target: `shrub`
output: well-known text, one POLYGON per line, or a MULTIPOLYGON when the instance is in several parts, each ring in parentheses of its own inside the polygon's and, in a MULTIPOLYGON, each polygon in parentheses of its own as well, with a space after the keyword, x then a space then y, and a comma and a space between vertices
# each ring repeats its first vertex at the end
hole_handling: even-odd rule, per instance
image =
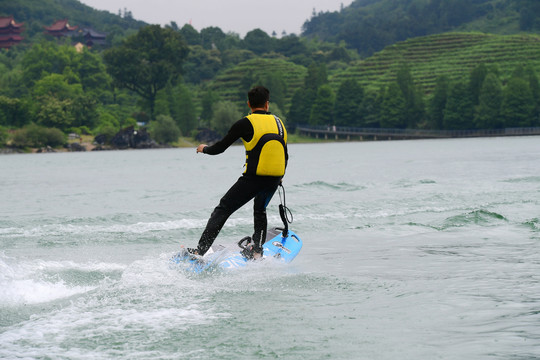
POLYGON ((65 142, 65 134, 61 130, 54 128, 48 128, 34 124, 29 125, 16 131, 13 137, 13 145, 17 147, 41 147, 46 146, 57 147, 63 145, 65 142))
POLYGON ((103 124, 94 132, 97 134, 95 138, 96 142, 100 144, 109 144, 112 139, 116 134, 119 130, 117 128, 110 124, 103 124))
POLYGON ((153 139, 157 142, 163 144, 169 143, 177 141, 181 134, 180 130, 173 119, 169 116, 163 115, 158 115, 156 120, 150 123, 149 127, 150 133, 153 139))
POLYGON ((238 120, 242 117, 241 113, 238 109, 236 104, 232 102, 224 101, 220 101, 213 105, 213 116, 211 120, 211 127, 222 136, 226 134, 230 127, 238 120))

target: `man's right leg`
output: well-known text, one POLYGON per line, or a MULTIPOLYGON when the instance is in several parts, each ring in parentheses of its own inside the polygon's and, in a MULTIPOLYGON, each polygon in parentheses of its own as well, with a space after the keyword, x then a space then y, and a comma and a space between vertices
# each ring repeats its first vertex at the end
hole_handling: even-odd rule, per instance
POLYGON ((280 182, 280 178, 267 178, 265 181, 265 187, 255 196, 254 203, 254 230, 253 239, 255 251, 262 253, 262 246, 266 240, 267 224, 267 218, 266 209, 276 190, 280 182))

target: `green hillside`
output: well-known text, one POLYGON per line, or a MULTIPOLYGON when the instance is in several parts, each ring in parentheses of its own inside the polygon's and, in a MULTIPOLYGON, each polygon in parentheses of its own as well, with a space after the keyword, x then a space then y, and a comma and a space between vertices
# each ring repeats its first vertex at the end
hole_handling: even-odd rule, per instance
POLYGON ((523 32, 536 33, 540 32, 540 1, 535 0, 354 0, 350 6, 342 8, 339 12, 323 12, 313 15, 311 19, 305 22, 303 28, 303 36, 314 37, 324 40, 338 42, 343 41, 363 55, 370 55, 394 43, 416 37, 449 32, 473 31, 509 35, 523 32))
POLYGON ((500 35, 476 33, 447 33, 412 39, 389 46, 383 50, 368 58, 351 64, 345 71, 334 74, 331 78, 332 83, 337 87, 339 83, 345 79, 352 78, 356 79, 367 88, 378 89, 394 80, 398 69, 405 64, 409 67, 416 83, 427 93, 434 87, 436 79, 441 75, 445 75, 452 80, 467 78, 472 69, 480 63, 496 66, 499 70, 501 79, 504 82, 518 65, 532 65, 538 74, 540 71, 540 35, 500 35))
POLYGON ((245 97, 245 92, 249 89, 243 89, 250 86, 259 79, 263 79, 268 76, 279 77, 283 80, 285 85, 284 94, 285 101, 284 102, 285 108, 288 109, 293 94, 303 83, 307 70, 304 66, 298 65, 284 59, 254 58, 241 63, 227 70, 215 78, 210 87, 212 90, 219 94, 221 99, 229 101, 242 101, 245 97))

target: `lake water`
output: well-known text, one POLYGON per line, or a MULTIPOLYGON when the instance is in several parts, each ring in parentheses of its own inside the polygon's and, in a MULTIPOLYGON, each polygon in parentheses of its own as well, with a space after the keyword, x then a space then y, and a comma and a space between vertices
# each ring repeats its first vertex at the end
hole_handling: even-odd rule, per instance
MULTIPOLYGON (((0 359, 401 359, 540 359, 540 137, 499 138, 311 144, 290 144, 290 160, 285 182, 287 205, 295 215, 291 228, 303 238, 304 247, 296 260, 285 266, 270 261, 253 264, 242 270, 193 275, 170 265, 167 260, 183 245, 194 247, 217 201, 242 172, 243 147, 234 147, 218 157, 196 154, 194 149, 180 149, 19 155, 0 155, 0 359)), ((252 233, 251 205, 232 215, 216 242, 230 243, 252 233)), ((268 208, 270 226, 280 226, 277 194, 268 208)))

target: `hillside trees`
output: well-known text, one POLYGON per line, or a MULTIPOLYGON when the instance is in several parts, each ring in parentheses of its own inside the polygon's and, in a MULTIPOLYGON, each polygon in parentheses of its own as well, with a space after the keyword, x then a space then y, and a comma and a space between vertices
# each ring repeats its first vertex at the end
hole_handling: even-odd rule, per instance
POLYGON ((540 3, 536 0, 517 0, 517 7, 519 10, 519 24, 520 30, 525 31, 531 31, 540 29, 540 20, 539 16, 540 12, 540 3))
POLYGON ((195 84, 201 83, 203 81, 212 80, 223 66, 221 58, 221 53, 216 49, 206 49, 199 45, 190 46, 190 50, 184 66, 185 81, 195 84))
POLYGON ((125 39, 122 45, 105 51, 104 56, 109 72, 119 86, 124 87, 136 93, 147 101, 150 112, 150 117, 154 118, 154 111, 155 101, 158 91, 164 88, 169 80, 174 79, 181 74, 184 61, 188 54, 188 47, 180 33, 168 28, 162 28, 158 25, 151 25, 141 29, 138 33, 125 39))
POLYGON ((40 79, 34 84, 32 92, 32 97, 36 100, 35 119, 37 123, 47 127, 53 127, 66 131, 70 128, 83 126, 94 127, 97 116, 95 108, 95 99, 85 96, 83 90, 81 83, 70 84, 66 76, 59 74, 50 74, 40 79))
POLYGON ((9 126, 20 127, 31 122, 67 131, 74 127, 86 126, 91 127, 95 126, 98 117, 97 110, 98 95, 103 99, 107 98, 107 89, 110 79, 106 73, 100 58, 85 51, 78 53, 72 46, 60 46, 51 42, 42 42, 36 44, 23 54, 21 61, 21 81, 18 92, 21 96, 17 98, 4 97, 0 102, 0 110, 3 114, 3 124, 9 126))
POLYGON ((316 67, 312 67, 305 80, 305 86, 294 94, 288 119, 296 120, 295 124, 326 125, 361 127, 376 127, 404 129, 425 128, 439 130, 499 129, 506 127, 524 127, 540 125, 539 115, 540 103, 540 82, 532 67, 516 68, 511 78, 503 85, 497 68, 481 63, 470 72, 469 78, 451 81, 445 76, 440 76, 427 102, 417 87, 408 67, 403 65, 396 73, 394 80, 377 91, 370 89, 365 90, 353 79, 345 79, 340 83, 335 97, 330 86, 320 80, 316 67), (317 88, 316 96, 310 98, 310 88, 317 88), (330 112, 328 104, 333 100, 334 102, 330 112), (310 117, 305 117, 308 110, 310 117))

